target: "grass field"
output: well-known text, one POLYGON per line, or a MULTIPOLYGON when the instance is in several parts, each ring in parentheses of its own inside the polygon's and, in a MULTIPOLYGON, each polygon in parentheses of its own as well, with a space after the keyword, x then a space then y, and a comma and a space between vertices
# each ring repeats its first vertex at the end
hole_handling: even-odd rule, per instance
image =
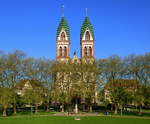
POLYGON ((81 120, 74 120, 74 117, 55 116, 38 116, 40 117, 36 116, 35 117, 33 116, 27 116, 23 117, 12 117, 0 118, 0 124, 150 124, 150 119, 142 118, 129 118, 113 117, 105 117, 101 116, 97 117, 81 117, 81 120))

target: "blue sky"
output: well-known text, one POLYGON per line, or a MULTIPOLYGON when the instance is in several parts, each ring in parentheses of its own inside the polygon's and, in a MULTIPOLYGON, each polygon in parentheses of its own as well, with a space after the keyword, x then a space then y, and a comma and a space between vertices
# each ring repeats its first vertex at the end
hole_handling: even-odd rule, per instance
POLYGON ((85 8, 88 8, 88 15, 91 22, 94 28, 95 34, 95 56, 97 59, 101 58, 105 58, 115 54, 119 55, 123 57, 132 54, 143 54, 150 51, 150 0, 1 0, 0 3, 0 49, 6 52, 10 52, 14 49, 18 49, 26 52, 28 56, 31 56, 37 58, 41 57, 45 57, 51 59, 55 59, 56 49, 56 31, 62 15, 61 10, 61 6, 64 5, 65 6, 64 13, 70 27, 71 31, 71 58, 73 55, 74 49, 80 57, 80 28, 83 22, 85 15, 85 8))

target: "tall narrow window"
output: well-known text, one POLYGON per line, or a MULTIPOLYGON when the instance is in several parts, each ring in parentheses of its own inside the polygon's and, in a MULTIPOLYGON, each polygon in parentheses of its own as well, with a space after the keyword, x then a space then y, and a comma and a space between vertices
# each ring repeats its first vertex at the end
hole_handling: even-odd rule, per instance
POLYGON ((64 47, 64 57, 67 57, 67 47, 64 47))
POLYGON ((87 56, 87 47, 84 47, 84 56, 87 56))
POLYGON ((85 40, 90 40, 90 34, 88 30, 86 33, 85 40))
POLYGON ((63 31, 61 34, 61 40, 64 41, 65 39, 65 33, 63 31))
POLYGON ((60 47, 59 50, 59 56, 62 57, 62 47, 60 47))
POLYGON ((89 56, 92 56, 92 49, 93 48, 89 47, 89 56))

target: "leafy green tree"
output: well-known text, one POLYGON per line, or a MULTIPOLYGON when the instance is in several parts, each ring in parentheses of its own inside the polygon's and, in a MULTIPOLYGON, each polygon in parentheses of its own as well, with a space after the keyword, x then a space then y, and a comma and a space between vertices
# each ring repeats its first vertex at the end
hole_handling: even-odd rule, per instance
POLYGON ((138 55, 140 56, 130 55, 129 56, 125 58, 125 61, 124 59, 126 66, 127 64, 128 74, 128 78, 132 78, 133 80, 133 78, 137 80, 142 84, 140 85, 145 85, 146 87, 149 83, 149 73, 150 65, 149 67, 150 61, 150 54, 146 54, 142 56, 138 55))
POLYGON ((35 105, 35 113, 39 112, 38 111, 38 107, 41 103, 42 105, 43 99, 43 89, 41 88, 34 88, 32 92, 33 99, 32 97, 33 102, 35 105))
POLYGON ((4 59, 5 60, 4 65, 4 69, 3 74, 5 78, 4 79, 3 84, 4 82, 4 87, 8 87, 12 89, 12 102, 14 113, 15 114, 16 114, 17 98, 18 98, 16 93, 15 90, 15 86, 18 81, 22 79, 23 75, 22 66, 22 62, 26 55, 22 51, 16 50, 12 52, 7 54, 4 59))
POLYGON ((146 86, 148 87, 144 87, 144 92, 143 90, 144 98, 144 102, 145 106, 150 106, 150 86, 146 86))
POLYGON ((69 69, 69 64, 56 62, 53 66, 52 68, 53 70, 53 72, 52 72, 55 77, 54 78, 55 81, 54 82, 53 89, 54 87, 53 92, 53 97, 54 95, 53 99, 55 102, 59 102, 61 105, 61 111, 64 112, 64 107, 65 103, 69 103, 71 101, 70 98, 69 92, 70 90, 69 91, 70 85, 70 80, 69 75, 70 77, 70 71, 68 71, 69 69))
POLYGON ((10 88, 0 88, 0 103, 3 107, 3 116, 7 116, 7 115, 6 111, 9 106, 11 105, 12 101, 12 92, 10 88))
POLYGON ((137 85, 134 80, 123 80, 119 79, 121 80, 117 79, 119 80, 113 80, 109 82, 106 86, 106 89, 105 90, 109 91, 110 102, 112 102, 113 106, 114 104, 115 109, 114 113, 117 114, 118 112, 119 107, 121 111, 121 115, 122 114, 122 110, 124 107, 124 105, 127 105, 132 103, 133 95, 137 89, 137 85))
POLYGON ((43 91, 43 103, 45 104, 46 108, 46 112, 49 112, 49 107, 52 101, 52 89, 48 89, 44 88, 43 91))
POLYGON ((115 109, 115 112, 113 113, 117 114, 118 112, 118 108, 121 107, 121 112, 122 110, 122 106, 124 103, 124 98, 126 97, 126 93, 124 89, 120 87, 115 88, 111 89, 111 93, 110 91, 111 95, 111 100, 114 105, 115 109))
POLYGON ((138 89, 135 93, 133 99, 134 103, 137 109, 138 105, 139 107, 139 114, 141 114, 143 105, 144 105, 144 97, 143 92, 144 94, 143 90, 144 92, 143 87, 142 87, 138 88, 138 89))
POLYGON ((32 91, 33 93, 32 89, 27 89, 25 92, 25 93, 22 98, 23 103, 25 103, 25 104, 30 106, 31 110, 31 114, 32 112, 32 108, 33 102, 33 98, 32 93, 33 95, 32 91))
POLYGON ((35 87, 32 89, 26 90, 26 91, 23 97, 24 97, 24 101, 32 107, 32 105, 35 105, 35 113, 39 112, 38 111, 38 106, 42 104, 43 102, 44 93, 43 95, 43 89, 39 87, 35 87))
POLYGON ((92 112, 92 104, 95 103, 96 103, 96 97, 97 97, 96 95, 97 89, 98 75, 99 73, 95 63, 89 64, 91 63, 88 63, 84 65, 85 67, 84 77, 85 79, 84 78, 85 84, 85 96, 88 101, 89 109, 90 112, 92 112))

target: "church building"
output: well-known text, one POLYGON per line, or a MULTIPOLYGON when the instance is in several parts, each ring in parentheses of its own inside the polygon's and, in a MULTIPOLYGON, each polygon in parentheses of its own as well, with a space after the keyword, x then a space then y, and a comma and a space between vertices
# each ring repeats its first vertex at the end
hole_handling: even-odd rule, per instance
MULTIPOLYGON (((72 59, 70 56, 70 46, 71 42, 70 35, 70 28, 64 16, 62 16, 61 20, 57 29, 56 40, 56 61, 58 62, 67 63, 71 63, 73 64, 77 62, 77 63, 85 65, 85 63, 89 63, 93 69, 94 59, 94 32, 93 27, 87 15, 86 15, 80 30, 80 37, 79 41, 80 45, 80 60, 77 56, 75 51, 72 59)), ((56 89, 60 89, 54 94, 58 94, 59 96, 63 94, 70 94, 70 90, 76 93, 72 93, 72 101, 75 100, 75 111, 77 114, 78 108, 78 104, 85 104, 88 100, 88 98, 86 99, 87 94, 85 93, 87 92, 90 94, 88 95, 92 97, 90 98, 89 98, 91 103, 96 103, 97 100, 96 83, 94 76, 94 72, 88 72, 85 70, 86 71, 82 74, 81 72, 74 72, 66 73, 63 71, 57 72, 55 85, 56 89), (80 87, 83 85, 84 85, 83 90, 86 92, 82 93, 85 95, 80 95, 79 96, 78 91, 80 91, 80 87), (75 74, 79 76, 77 80, 75 81, 70 77, 75 74), (77 88, 78 86, 78 89, 75 89, 75 87, 77 88), (90 76, 90 80, 89 78, 90 76)))

